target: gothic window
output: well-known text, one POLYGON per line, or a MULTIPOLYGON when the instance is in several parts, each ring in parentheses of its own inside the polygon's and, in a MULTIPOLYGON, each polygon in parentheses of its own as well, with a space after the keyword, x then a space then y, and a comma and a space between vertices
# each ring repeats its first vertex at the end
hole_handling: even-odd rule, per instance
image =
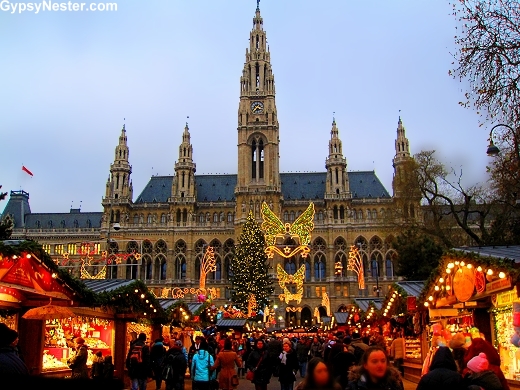
POLYGON ((256 170, 257 152, 257 145, 256 141, 253 141, 252 144, 252 178, 255 179, 256 177, 256 170))
POLYGON ((142 261, 145 266, 145 273, 141 276, 144 276, 146 280, 151 280, 152 278, 152 261, 149 255, 145 255, 144 257, 143 255, 142 261))
POLYGON ((312 246, 313 251, 320 251, 322 252, 326 250, 326 243, 323 238, 319 237, 317 237, 314 241, 313 245, 312 246))
POLYGON ((320 252, 315 255, 314 260, 314 268, 315 278, 316 280, 320 280, 325 279, 325 257, 323 253, 320 252))
POLYGON ((295 215, 294 211, 291 211, 290 214, 289 221, 292 222, 295 220, 295 215))
POLYGON ((231 267, 232 261, 232 255, 227 255, 225 258, 224 263, 225 271, 226 275, 225 276, 229 279, 233 277, 233 272, 231 267))
POLYGON ((139 246, 137 242, 135 241, 129 241, 127 244, 126 248, 126 252, 130 254, 131 253, 139 253, 139 246))
POLYGON ((214 280, 221 280, 222 278, 222 266, 220 258, 216 258, 215 266, 216 268, 214 272, 214 280))
POLYGON ((311 279, 311 265, 309 260, 307 259, 305 262, 305 281, 310 281, 311 279))
POLYGON ((336 184, 339 184, 339 173, 337 167, 335 170, 335 174, 336 184))
POLYGON ((283 218, 285 222, 286 220, 286 223, 289 219, 289 215, 287 211, 284 211, 283 218))
POLYGON ((86 227, 88 228, 92 228, 92 223, 90 219, 87 219, 86 223, 86 227))
POLYGON ((344 206, 340 206, 339 210, 340 214, 340 219, 343 220, 344 220, 345 216, 343 215, 345 215, 344 210, 344 206))
POLYGON ((79 228, 79 224, 78 220, 74 220, 73 224, 74 228, 77 228, 75 229, 79 228))
POLYGON ((334 242, 334 246, 336 251, 346 251, 347 247, 345 239, 339 235, 334 242))
POLYGON ((201 269, 201 256, 200 254, 196 257, 195 262, 195 277, 197 280, 200 279, 201 269))
POLYGON ((318 221, 322 221, 324 220, 324 216, 323 211, 319 211, 318 214, 318 221))
POLYGON ((160 223, 162 224, 166 224, 166 214, 164 213, 161 214, 160 223))
POLYGON ((232 214, 233 213, 229 212, 227 214, 227 221, 228 223, 232 223, 233 221, 232 214))
POLYGON ((230 253, 234 253, 235 247, 233 239, 229 239, 225 241, 223 248, 225 254, 230 253))
POLYGON ((202 223, 200 224, 204 223, 204 215, 205 214, 201 213, 199 215, 199 223, 202 223))
POLYGON ((215 212, 213 215, 213 222, 216 223, 218 222, 218 214, 215 212))
POLYGON ((341 264, 342 268, 341 270, 341 274, 338 275, 343 277, 347 276, 347 271, 348 261, 345 252, 341 251, 341 252, 336 253, 335 258, 335 263, 337 263, 341 264))
POLYGON ((259 142, 259 146, 258 151, 260 159, 259 164, 259 178, 264 178, 264 149, 263 140, 260 140, 259 142))
POLYGON ((66 226, 65 220, 63 220, 60 222, 60 226, 61 228, 65 228, 66 226))
POLYGON ((371 276, 375 278, 381 276, 382 260, 382 256, 380 252, 373 252, 371 255, 371 276))
POLYGON ((126 279, 136 279, 137 277, 137 260, 132 256, 131 256, 127 259, 126 266, 126 279))
POLYGON ((147 218, 147 222, 148 224, 152 224, 153 218, 152 220, 152 215, 150 214, 148 214, 147 218))
POLYGON ((157 241, 157 242, 154 249, 155 251, 155 253, 160 253, 164 254, 167 253, 167 245, 165 241, 161 239, 162 240, 157 241))
POLYGON ((187 216, 188 214, 186 209, 183 209, 182 216, 182 220, 184 223, 187 222, 187 216))
POLYGON ((47 224, 48 226, 48 228, 52 229, 53 228, 53 224, 52 220, 49 220, 47 224))
POLYGON ((175 274, 175 278, 178 279, 185 279, 186 277, 186 261, 183 255, 178 255, 175 262, 175 270, 176 270, 175 274))
POLYGON ((370 239, 369 247, 371 252, 377 250, 382 250, 383 248, 383 244, 381 238, 377 237, 379 236, 375 236, 370 239))
POLYGON ((385 268, 385 275, 388 277, 393 277, 394 275, 394 267, 395 261, 397 256, 395 251, 390 251, 386 253, 385 268))
POLYGON ((225 213, 221 212, 219 214, 219 222, 224 222, 224 214, 225 213))
POLYGON ((153 250, 153 246, 151 242, 148 240, 144 240, 142 245, 142 249, 143 253, 146 253, 151 254, 153 250))
POLYGON ((115 222, 118 223, 120 222, 120 212, 118 209, 116 212, 115 218, 115 222))
POLYGON ((185 186, 185 172, 182 172, 182 183, 181 187, 184 188, 185 186))
POLYGON ((144 215, 142 214, 140 214, 139 222, 142 224, 144 223, 144 215))
POLYGON ((195 243, 195 252, 197 253, 201 253, 204 251, 207 244, 206 243, 202 238, 195 243))
POLYGON ((161 265, 160 280, 166 280, 167 276, 167 264, 166 259, 162 254, 161 256, 161 265))
POLYGON ((117 264, 113 262, 108 265, 108 275, 109 279, 117 279, 117 264))
POLYGON ((211 216, 209 212, 207 212, 206 215, 206 222, 210 222, 211 220, 211 216))
POLYGON ((369 219, 371 219, 371 211, 369 210, 368 209, 366 213, 367 219, 371 220, 369 219))
POLYGON ((355 245, 362 251, 366 251, 368 248, 368 243, 365 237, 361 236, 360 236, 354 241, 354 245, 355 245))
POLYGON ((296 272, 296 265, 293 260, 294 259, 287 259, 289 260, 285 260, 285 272, 290 275, 294 275, 296 272))
POLYGON ((336 206, 334 206, 333 211, 333 216, 334 220, 337 220, 338 218, 338 207, 336 206))
POLYGON ((255 68, 256 70, 256 87, 259 88, 260 84, 260 68, 258 63, 257 63, 255 68))
POLYGON ((39 220, 38 219, 35 223, 35 227, 39 229, 41 226, 41 224, 39 220))

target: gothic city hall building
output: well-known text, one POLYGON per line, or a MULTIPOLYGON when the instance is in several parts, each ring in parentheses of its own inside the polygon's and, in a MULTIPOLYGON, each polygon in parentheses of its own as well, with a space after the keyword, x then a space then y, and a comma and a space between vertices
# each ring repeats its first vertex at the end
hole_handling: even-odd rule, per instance
MULTIPOLYGON (((348 305, 356 303, 362 308, 372 301, 383 299, 390 285, 396 281, 396 253, 392 246, 398 209, 413 216, 420 203, 408 204, 400 194, 404 166, 412 159, 402 120, 398 120, 393 163, 394 175, 392 195, 382 184, 374 171, 348 172, 337 122, 332 120, 328 145, 316 145, 317 151, 322 150, 325 158, 325 169, 319 172, 280 173, 279 148, 280 129, 277 110, 275 80, 261 14, 257 7, 240 81, 237 133, 238 157, 236 174, 198 175, 188 124, 179 133, 178 155, 173 176, 153 176, 134 199, 130 150, 126 141, 132 136, 123 126, 119 136, 102 203, 103 212, 88 212, 72 208, 69 213, 31 213, 28 192, 13 190, 1 217, 14 221, 13 239, 25 238, 38 241, 58 263, 80 277, 80 264, 87 247, 93 260, 87 268, 95 276, 100 267, 95 261, 103 251, 118 254, 120 261, 107 267, 106 278, 141 279, 159 296, 175 287, 198 287, 201 260, 207 245, 214 248, 217 269, 208 275, 206 286, 215 288, 217 305, 228 303, 232 293, 230 264, 243 225, 250 211, 262 222, 261 206, 264 201, 283 222, 293 223, 313 202, 315 209, 314 222, 309 255, 304 258, 299 255, 286 259, 278 255, 269 260, 275 280, 277 264, 282 264, 287 274, 294 274, 302 264, 306 265, 303 297, 300 304, 288 302, 287 319, 296 324, 311 323, 316 309, 324 315, 321 298, 327 293, 332 312, 345 310, 348 305), (356 274, 347 269, 349 248, 356 245, 363 259, 366 288, 360 291, 356 274)), ((278 306, 284 306, 277 297, 283 291, 274 279, 275 292, 273 298, 278 306)))

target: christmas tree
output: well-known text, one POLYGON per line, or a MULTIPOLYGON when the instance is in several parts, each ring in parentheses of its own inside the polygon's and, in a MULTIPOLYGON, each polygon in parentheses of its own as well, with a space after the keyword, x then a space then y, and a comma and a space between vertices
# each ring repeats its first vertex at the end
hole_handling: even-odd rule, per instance
POLYGON ((268 273, 269 267, 268 260, 265 250, 265 239, 259 225, 256 221, 252 212, 250 212, 239 238, 234 258, 231 263, 231 268, 233 275, 231 279, 234 291, 232 299, 236 306, 245 313, 247 311, 250 294, 254 294, 258 306, 258 310, 262 309, 268 303, 269 295, 273 293, 272 281, 268 273))

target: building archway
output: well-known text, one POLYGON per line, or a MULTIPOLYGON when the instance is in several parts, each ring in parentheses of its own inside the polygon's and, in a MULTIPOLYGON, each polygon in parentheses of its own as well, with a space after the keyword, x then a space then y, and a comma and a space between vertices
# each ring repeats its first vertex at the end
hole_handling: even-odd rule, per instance
MULTIPOLYGON (((289 309, 286 313, 285 323, 286 327, 295 327, 297 324, 297 313, 290 310, 289 309)), ((292 308, 291 305, 290 308, 292 308)))
POLYGON ((312 313, 309 307, 303 307, 301 313, 301 325, 305 327, 309 327, 313 324, 312 317, 312 313))

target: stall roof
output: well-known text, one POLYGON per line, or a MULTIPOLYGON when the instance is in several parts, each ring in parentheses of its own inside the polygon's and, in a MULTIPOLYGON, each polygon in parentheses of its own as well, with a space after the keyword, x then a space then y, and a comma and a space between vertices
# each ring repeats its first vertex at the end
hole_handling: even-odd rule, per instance
POLYGON ((158 299, 158 301, 163 310, 166 310, 176 303, 179 300, 170 298, 170 299, 165 298, 163 299, 158 299))
POLYGON ((188 311, 189 309, 190 313, 193 313, 200 309, 201 306, 203 306, 203 303, 188 303, 188 311))
POLYGON ((130 284, 136 280, 130 279, 131 280, 123 279, 86 279, 82 280, 88 289, 95 293, 99 293, 112 291, 116 289, 130 284))
POLYGON ((419 297, 423 289, 424 289, 425 283, 424 281, 403 281, 395 283, 404 290, 408 296, 419 297))
POLYGON ((346 324, 349 316, 349 313, 347 312, 337 312, 333 314, 333 315, 335 319, 336 323, 341 324, 346 324))
POLYGON ((452 248, 456 251, 477 254, 481 256, 486 256, 505 259, 506 258, 512 260, 516 263, 520 263, 520 245, 513 245, 511 246, 493 246, 471 247, 464 247, 452 248))
POLYGON ((243 327, 246 323, 246 319, 222 319, 217 322, 216 326, 219 327, 226 328, 230 328, 243 327))
POLYGON ((373 302, 374 305, 377 310, 381 309, 384 298, 358 298, 354 299, 355 302, 362 311, 367 311, 369 307, 370 302, 373 302))

